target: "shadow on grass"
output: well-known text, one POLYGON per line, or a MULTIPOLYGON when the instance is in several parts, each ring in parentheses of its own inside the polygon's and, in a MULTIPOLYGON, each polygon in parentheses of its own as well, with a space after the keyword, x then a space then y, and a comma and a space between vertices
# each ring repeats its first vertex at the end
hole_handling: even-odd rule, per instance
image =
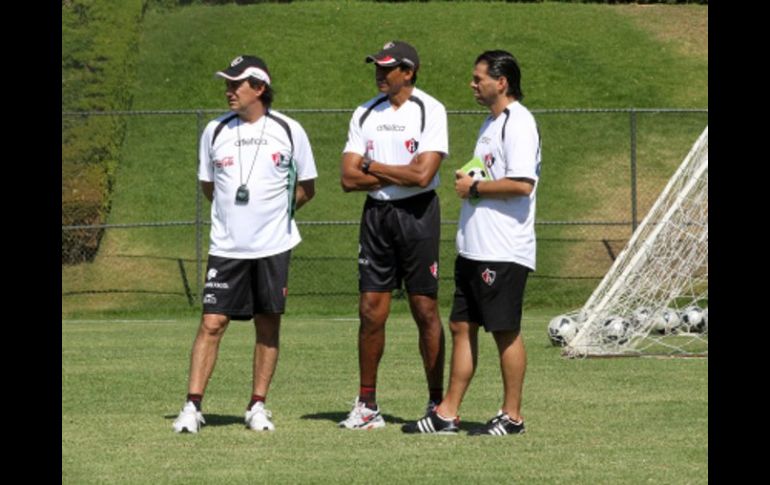
MULTIPOLYGON (((244 416, 239 416, 227 415, 209 414, 204 412, 203 414, 205 421, 205 426, 227 426, 231 425, 236 424, 244 425, 244 416)), ((174 420, 177 416, 176 414, 172 415, 164 415, 165 419, 170 420, 174 420)))
MULTIPOLYGON (((301 419, 324 420, 331 421, 337 423, 343 420, 347 417, 347 413, 343 412, 324 412, 322 413, 308 414, 301 416, 301 419)), ((387 424, 398 425, 414 422, 418 417, 414 419, 406 420, 400 417, 387 414, 382 414, 387 424)), ((471 429, 479 427, 486 424, 482 422, 468 421, 461 421, 460 428, 463 431, 467 431, 471 429)))
POLYGON ((325 420, 330 421, 337 423, 343 420, 347 417, 347 413, 343 412, 327 412, 323 413, 308 414, 301 416, 301 419, 321 420, 325 420))
POLYGON ((465 421, 461 421, 459 427, 461 431, 466 431, 466 432, 471 430, 482 426, 486 424, 486 422, 465 421))
MULTIPOLYGON (((301 419, 326 420, 337 423, 345 419, 349 414, 345 412, 324 412, 322 413, 308 414, 301 416, 301 419)), ((401 424, 411 422, 407 420, 404 420, 403 418, 387 414, 383 414, 383 417, 388 424, 401 424)))

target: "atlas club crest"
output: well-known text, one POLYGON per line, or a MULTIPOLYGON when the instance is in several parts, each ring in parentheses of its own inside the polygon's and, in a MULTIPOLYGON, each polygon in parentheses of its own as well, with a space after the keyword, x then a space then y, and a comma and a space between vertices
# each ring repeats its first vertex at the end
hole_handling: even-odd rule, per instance
POLYGON ((496 271, 487 268, 482 272, 481 277, 484 282, 485 283, 490 286, 494 283, 496 276, 496 271))

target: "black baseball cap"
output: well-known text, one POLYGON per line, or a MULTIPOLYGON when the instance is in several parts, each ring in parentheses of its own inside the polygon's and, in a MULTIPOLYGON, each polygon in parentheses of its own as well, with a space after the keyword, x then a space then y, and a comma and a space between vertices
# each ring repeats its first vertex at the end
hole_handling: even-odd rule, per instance
POLYGON ((245 79, 249 77, 253 77, 270 85, 271 81, 268 69, 266 64, 261 58, 248 55, 241 55, 232 60, 229 67, 221 71, 216 72, 216 76, 222 77, 226 79, 235 81, 245 79))
POLYGON ((403 63, 411 67, 416 70, 419 66, 419 57, 415 48, 411 45, 405 42, 399 41, 390 41, 384 45, 381 51, 366 57, 365 62, 374 62, 381 66, 395 66, 403 63))

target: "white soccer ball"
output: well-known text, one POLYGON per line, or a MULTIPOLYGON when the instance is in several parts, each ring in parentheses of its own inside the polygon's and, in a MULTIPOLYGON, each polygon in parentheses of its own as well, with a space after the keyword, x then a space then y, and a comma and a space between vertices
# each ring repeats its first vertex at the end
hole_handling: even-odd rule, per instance
POLYGON ((604 343, 609 344, 616 344, 621 345, 627 342, 629 337, 629 333, 630 321, 619 316, 612 316, 604 321, 602 330, 604 343))
POLYGON ((651 327, 651 331, 658 333, 663 333, 665 326, 665 321, 663 318, 663 311, 658 311, 651 315, 650 318, 652 320, 651 327))
POLYGON ((486 179, 487 175, 486 174, 486 170, 479 168, 472 168, 468 173, 468 174, 474 181, 478 180, 482 180, 486 179))
POLYGON ((662 331, 667 334, 673 333, 679 330, 681 325, 681 320, 677 311, 673 309, 668 308, 663 311, 662 315, 663 325, 662 331))
POLYGON ((685 308, 681 313, 681 320, 683 328, 690 332, 701 332, 704 325, 703 320, 704 312, 699 306, 692 305, 685 308))
POLYGON ((652 311, 649 307, 643 306, 644 307, 639 307, 633 311, 632 317, 633 323, 635 327, 640 327, 647 323, 651 319, 652 315, 652 311))
POLYGON ((586 311, 582 309, 572 318, 578 323, 579 327, 580 326, 588 320, 588 315, 586 311))
POLYGON ((569 343, 576 335, 578 328, 577 322, 571 317, 567 315, 560 315, 555 317, 549 322, 548 331, 549 338, 553 346, 563 346, 569 343))

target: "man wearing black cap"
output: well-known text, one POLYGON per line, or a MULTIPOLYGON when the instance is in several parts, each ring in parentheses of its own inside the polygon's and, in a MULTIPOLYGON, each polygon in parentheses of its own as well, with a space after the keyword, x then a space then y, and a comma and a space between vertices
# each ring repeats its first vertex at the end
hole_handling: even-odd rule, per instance
POLYGON ((419 344, 429 388, 428 410, 439 404, 443 392, 444 336, 437 305, 440 222, 439 200, 434 190, 439 183, 438 170, 441 162, 448 153, 448 143, 446 110, 440 102, 415 86, 420 63, 418 55, 413 46, 400 41, 386 43, 380 52, 366 57, 366 62, 375 62, 375 80, 381 94, 358 107, 351 118, 348 136, 341 163, 341 183, 344 191, 368 191, 362 215, 359 239, 359 357, 360 385, 358 397, 348 418, 339 423, 340 427, 351 429, 371 429, 386 426, 376 400, 377 369, 384 350, 385 324, 390 310, 391 292, 405 283, 411 311, 419 330, 419 344))
POLYGON ((256 333, 253 367, 253 392, 245 414, 245 426, 257 431, 274 430, 270 412, 265 407, 266 397, 278 359, 280 322, 285 306, 291 249, 301 241, 293 212, 312 198, 317 171, 307 135, 298 122, 270 108, 273 100, 272 81, 266 64, 262 59, 252 56, 239 56, 225 69, 215 75, 225 79, 225 92, 231 112, 209 122, 200 138, 198 175, 204 195, 212 202, 210 244, 201 322, 192 348, 187 400, 173 426, 175 431, 196 433, 205 422, 201 413, 201 401, 216 361, 220 341, 231 320, 254 320, 256 333))

